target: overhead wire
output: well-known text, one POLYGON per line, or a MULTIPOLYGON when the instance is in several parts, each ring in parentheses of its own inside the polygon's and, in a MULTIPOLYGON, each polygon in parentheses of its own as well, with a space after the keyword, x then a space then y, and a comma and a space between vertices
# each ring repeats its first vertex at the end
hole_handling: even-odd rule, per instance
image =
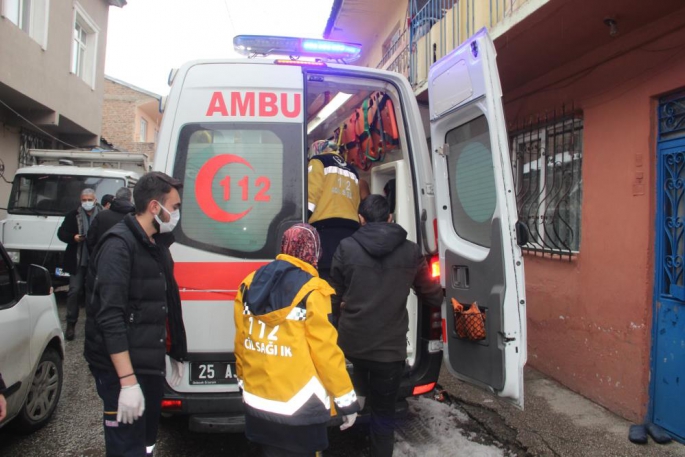
POLYGON ((25 117, 19 113, 6 103, 0 99, 0 103, 13 113, 18 117, 26 122, 34 128, 40 132, 61 143, 64 145, 69 147, 73 149, 79 149, 79 147, 66 142, 60 139, 46 131, 42 129, 25 117))

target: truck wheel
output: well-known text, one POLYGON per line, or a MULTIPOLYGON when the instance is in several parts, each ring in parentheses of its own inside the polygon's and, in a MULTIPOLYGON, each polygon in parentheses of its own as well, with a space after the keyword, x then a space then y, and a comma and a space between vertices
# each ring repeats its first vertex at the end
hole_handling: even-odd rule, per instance
POLYGON ((44 352, 36 368, 26 400, 15 421, 17 430, 24 433, 31 433, 43 427, 48 421, 55 410, 60 397, 63 381, 63 373, 62 360, 55 349, 48 347, 44 352))

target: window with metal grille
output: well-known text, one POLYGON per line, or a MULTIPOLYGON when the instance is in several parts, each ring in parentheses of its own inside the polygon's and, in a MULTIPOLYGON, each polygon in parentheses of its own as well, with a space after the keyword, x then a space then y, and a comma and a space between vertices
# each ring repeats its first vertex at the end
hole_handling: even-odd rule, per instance
POLYGON ((524 246, 524 250, 570 258, 580 250, 581 228, 583 134, 583 122, 582 117, 563 115, 559 117, 552 116, 525 123, 518 128, 514 128, 510 138, 513 173, 515 182, 519 219, 526 224, 530 233, 530 242, 524 246))

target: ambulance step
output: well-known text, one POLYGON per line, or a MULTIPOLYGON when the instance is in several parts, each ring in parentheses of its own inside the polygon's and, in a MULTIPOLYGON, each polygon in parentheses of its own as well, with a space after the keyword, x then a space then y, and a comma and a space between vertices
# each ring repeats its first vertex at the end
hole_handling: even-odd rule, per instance
POLYGON ((245 426, 245 419, 243 415, 237 416, 202 415, 201 415, 192 415, 189 419, 189 429, 194 432, 209 433, 243 433, 245 426))

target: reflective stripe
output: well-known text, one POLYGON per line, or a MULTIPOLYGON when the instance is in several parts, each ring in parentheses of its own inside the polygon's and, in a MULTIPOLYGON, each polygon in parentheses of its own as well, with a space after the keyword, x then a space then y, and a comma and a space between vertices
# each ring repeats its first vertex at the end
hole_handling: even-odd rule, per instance
POLYGON ((308 203, 308 210, 312 212, 312 214, 315 210, 316 206, 316 204, 309 202, 308 203))
POLYGON ((285 402, 258 397, 244 390, 243 397, 245 403, 258 410, 291 416, 302 408, 307 401, 314 395, 320 399, 326 409, 330 409, 330 400, 325 389, 321 383, 316 377, 313 377, 298 393, 289 400, 285 402))
POLYGON ((357 399, 356 392, 353 390, 346 394, 341 396, 334 399, 336 406, 342 408, 347 407, 353 404, 357 399))
POLYGON ((304 321, 306 318, 306 309, 301 308, 297 307, 293 307, 295 308, 292 308, 286 319, 291 320, 300 321, 304 321))
POLYGON ((154 444, 150 446, 146 446, 146 453, 149 454, 153 453, 155 446, 154 444))
POLYGON ((310 164, 308 167, 308 173, 312 172, 313 168, 312 164, 311 166, 310 164))
POLYGON ((329 166, 324 169, 324 175, 331 174, 338 174, 346 177, 352 180, 358 184, 358 179, 356 175, 352 172, 341 168, 336 166, 329 166))

